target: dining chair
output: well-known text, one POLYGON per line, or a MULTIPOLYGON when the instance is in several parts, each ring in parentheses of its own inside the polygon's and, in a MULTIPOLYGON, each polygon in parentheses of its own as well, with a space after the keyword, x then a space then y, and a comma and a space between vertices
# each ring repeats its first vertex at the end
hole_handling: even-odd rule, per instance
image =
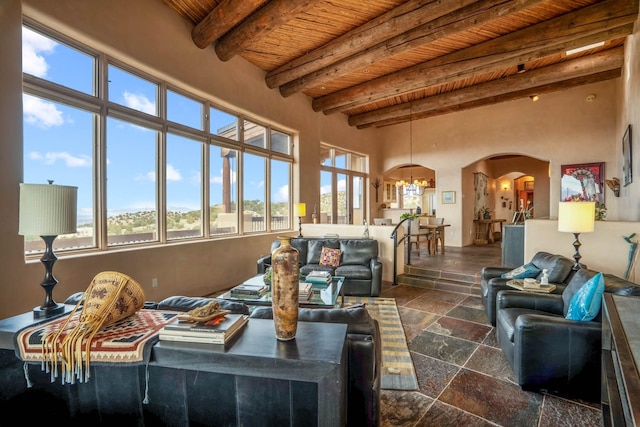
MULTIPOLYGON (((420 254, 421 244, 427 243, 428 252, 430 253, 430 239, 429 241, 430 230, 424 229, 419 228, 420 220, 412 224, 411 233, 408 237, 409 239, 409 250, 411 250, 411 246, 414 244, 419 256, 420 254)), ((407 232, 407 228, 405 225, 405 233, 407 232)))
MULTIPOLYGON (((430 236, 429 243, 429 253, 437 254, 438 250, 438 242, 444 246, 444 243, 442 233, 444 233, 444 230, 440 228, 436 229, 429 230, 432 232, 430 236)), ((444 224, 444 218, 436 217, 428 217, 428 224, 433 225, 440 225, 444 224)))

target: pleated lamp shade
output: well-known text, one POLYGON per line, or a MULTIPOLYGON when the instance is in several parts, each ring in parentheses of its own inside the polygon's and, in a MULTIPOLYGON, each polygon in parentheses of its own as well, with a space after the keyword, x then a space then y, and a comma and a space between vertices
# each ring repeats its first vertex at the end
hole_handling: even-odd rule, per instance
POLYGON ((20 183, 19 235, 28 236, 55 236, 77 232, 77 187, 48 184, 30 184, 20 183))
POLYGON ((559 202, 558 221, 558 231, 562 232, 581 233, 594 232, 595 210, 595 202, 559 202))

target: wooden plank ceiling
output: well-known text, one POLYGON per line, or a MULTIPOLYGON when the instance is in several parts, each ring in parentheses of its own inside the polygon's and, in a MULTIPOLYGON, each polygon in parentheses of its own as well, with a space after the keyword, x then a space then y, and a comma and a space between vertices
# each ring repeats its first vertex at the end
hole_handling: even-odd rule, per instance
POLYGON ((191 36, 195 44, 202 49, 213 48, 220 59, 226 61, 238 54, 265 72, 265 86, 278 87, 283 98, 301 92, 311 97, 312 110, 326 114, 344 113, 348 116, 349 124, 358 128, 377 127, 560 90, 621 76, 625 36, 631 34, 638 14, 638 0, 338 0, 161 0, 193 25, 191 36), (566 54, 567 50, 599 43, 604 45, 574 54, 566 54))

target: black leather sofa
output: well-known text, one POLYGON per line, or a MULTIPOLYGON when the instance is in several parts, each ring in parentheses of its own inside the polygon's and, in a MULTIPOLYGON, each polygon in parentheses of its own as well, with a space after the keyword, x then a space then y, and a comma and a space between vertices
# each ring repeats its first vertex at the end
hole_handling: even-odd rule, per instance
MULTIPOLYGON (((181 387, 177 378, 171 378, 174 374, 152 366, 148 368, 140 365, 115 368, 92 364, 90 382, 71 385, 62 385, 58 382, 50 383, 48 374, 41 373, 40 366, 30 365, 29 370, 33 386, 27 389, 23 364, 11 350, 0 351, 0 425, 24 425, 24 405, 49 411, 56 421, 72 426, 91 425, 179 425, 169 420, 181 419, 182 414, 173 413, 169 406, 176 407, 176 402, 172 400, 170 405, 161 405, 163 397, 175 399, 175 390, 150 390, 154 398, 150 404, 143 404, 147 377, 152 385, 161 382, 175 383, 176 387, 181 387)), ((371 318, 363 305, 340 309, 300 309, 299 321, 342 323, 347 325, 347 353, 345 407, 347 425, 360 426, 378 426, 380 417, 380 373, 381 359, 380 334, 377 321, 371 318)), ((177 311, 187 311, 207 304, 212 298, 174 296, 159 302, 147 302, 144 308, 177 311)), ((249 306, 241 303, 217 299, 223 309, 237 313, 250 314, 249 306)), ((253 309, 252 318, 272 318, 270 307, 253 309)), ((76 304, 82 295, 82 291, 66 299, 65 304, 76 304)), ((204 394, 210 394, 206 390, 222 386, 218 384, 198 384, 204 394)), ((217 403, 204 399, 201 403, 208 405, 217 403)), ((207 414, 206 406, 195 410, 207 414)), ((205 381, 206 376, 202 374, 200 382, 205 381)), ((217 425, 212 419, 210 425, 217 425)))
MULTIPOLYGON (((492 326, 496 326, 496 300, 498 292, 502 290, 509 290, 513 289, 506 284, 510 279, 501 278, 501 275, 514 269, 510 267, 483 267, 481 274, 481 296, 487 317, 492 326)), ((535 254, 531 261, 531 263, 541 270, 541 272, 537 277, 538 281, 542 275, 542 269, 548 269, 548 275, 549 283, 556 284, 555 294, 561 294, 574 273, 572 269, 574 262, 566 257, 541 251, 535 254)))
MULTIPOLYGON (((581 286, 598 273, 584 268, 574 273, 567 286, 561 294, 542 294, 508 290, 498 292, 496 305, 497 311, 496 333, 498 342, 515 375, 515 380, 524 390, 545 390, 597 402, 600 397, 601 375, 601 347, 602 335, 601 312, 591 321, 578 321, 565 318, 571 299, 581 286)), ((640 296, 640 286, 612 275, 604 274, 605 292, 630 296, 640 296)))
MULTIPOLYGON (((379 252, 377 240, 371 239, 311 238, 291 238, 291 245, 299 251, 299 266, 301 275, 305 275, 314 270, 322 270, 329 271, 332 275, 345 276, 344 289, 345 295, 377 296, 381 293, 383 266, 378 256, 379 252), (323 247, 340 249, 341 253, 340 266, 334 267, 320 265, 320 256, 323 247)), ((262 275, 271 263, 271 255, 261 257, 257 261, 257 273, 262 275)), ((271 246, 270 252, 279 247, 280 243, 277 239, 271 246)))
MULTIPOLYGON (((381 346, 378 322, 370 317, 364 306, 355 306, 344 309, 320 309, 300 308, 299 313, 299 321, 340 323, 347 324, 348 379, 346 396, 347 420, 347 426, 378 426, 380 418, 380 382, 381 346)), ((272 319, 273 315, 271 307, 258 307, 252 313, 250 318, 272 319)))

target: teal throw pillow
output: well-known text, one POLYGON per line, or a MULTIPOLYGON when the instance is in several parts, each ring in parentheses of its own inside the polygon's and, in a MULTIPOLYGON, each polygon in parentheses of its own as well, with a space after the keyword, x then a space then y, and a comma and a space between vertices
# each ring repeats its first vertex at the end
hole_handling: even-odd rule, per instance
POLYGON ((511 279, 516 279, 533 278, 538 276, 541 270, 536 267, 531 262, 522 266, 516 268, 508 272, 501 275, 502 278, 511 279))
POLYGON ((567 313, 565 317, 570 320, 589 321, 595 318, 598 314, 601 308, 602 299, 605 287, 602 273, 598 273, 583 285, 572 297, 567 313))

